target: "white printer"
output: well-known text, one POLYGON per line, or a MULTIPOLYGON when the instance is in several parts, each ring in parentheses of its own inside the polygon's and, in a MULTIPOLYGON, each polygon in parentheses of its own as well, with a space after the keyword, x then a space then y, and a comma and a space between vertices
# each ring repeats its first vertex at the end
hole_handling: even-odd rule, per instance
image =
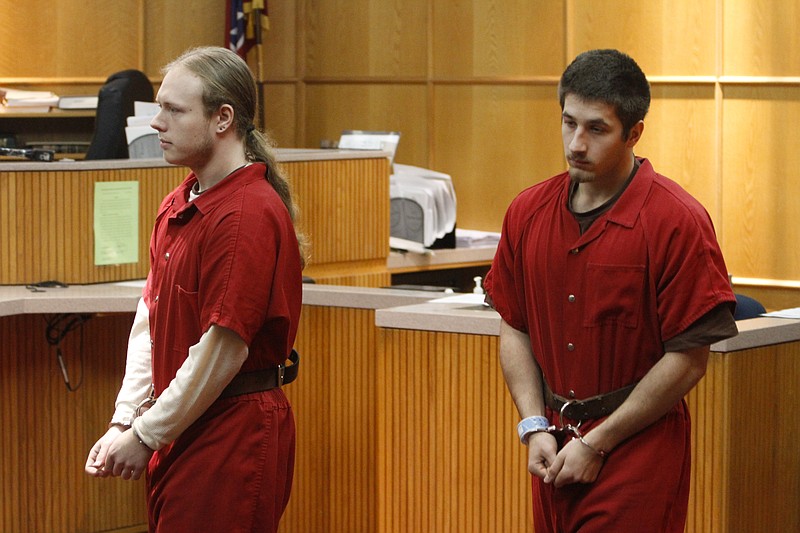
POLYGON ((393 167, 393 173, 390 178, 391 224, 390 236, 419 243, 429 248, 437 239, 441 239, 454 230, 456 222, 456 197, 450 175, 423 168, 395 163, 393 167))
POLYGON ((450 176, 441 172, 392 162, 401 136, 399 132, 386 131, 344 130, 341 135, 338 146, 342 149, 375 150, 390 152, 393 172, 390 178, 391 230, 392 246, 406 249, 432 246, 437 240, 449 235, 453 237, 451 247, 455 247, 456 197, 450 176))

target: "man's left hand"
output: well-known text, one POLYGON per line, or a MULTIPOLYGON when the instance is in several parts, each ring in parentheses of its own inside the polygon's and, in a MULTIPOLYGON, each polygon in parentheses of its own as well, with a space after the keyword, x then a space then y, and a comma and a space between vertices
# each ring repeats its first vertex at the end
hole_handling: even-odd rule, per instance
POLYGON ((558 453, 554 462, 549 468, 548 472, 543 481, 547 483, 552 483, 557 488, 573 483, 591 483, 596 480, 605 460, 577 439, 571 439, 558 453))

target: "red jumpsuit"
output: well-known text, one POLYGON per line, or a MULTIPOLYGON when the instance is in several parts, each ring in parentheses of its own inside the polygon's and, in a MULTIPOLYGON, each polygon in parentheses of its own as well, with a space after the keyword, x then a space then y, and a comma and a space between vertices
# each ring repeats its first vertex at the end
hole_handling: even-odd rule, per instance
MULTIPOLYGON (((510 326, 529 334, 532 350, 553 393, 578 399, 606 393, 639 381, 664 353, 664 344, 718 305, 735 300, 711 221, 704 208, 678 185, 655 172, 648 160, 641 160, 640 169, 616 203, 583 234, 568 207, 569 175, 565 173, 523 191, 508 208, 498 249, 485 285, 497 311, 510 326)), ((683 531, 688 502, 690 474, 690 420, 685 402, 680 403, 653 425, 619 445, 607 459, 595 483, 570 485, 557 489, 533 478, 534 521, 536 532, 683 531)), ((584 434, 602 420, 595 420, 583 424, 584 434)), ((546 412, 552 423, 558 423, 558 414, 546 412)))
MULTIPOLYGON (((163 392, 185 360, 191 348, 213 324, 233 330, 246 342, 250 351, 242 372, 284 364, 295 340, 302 300, 301 262, 293 225, 285 206, 264 176, 264 164, 253 164, 230 175, 189 203, 188 192, 197 179, 192 174, 162 202, 150 242, 151 269, 143 295, 150 311, 153 377, 156 397, 163 392)), ((242 532, 275 530, 290 493, 293 472, 295 428, 290 405, 281 389, 218 400, 172 443, 154 453, 147 472, 148 504, 151 531, 179 532, 242 532)))

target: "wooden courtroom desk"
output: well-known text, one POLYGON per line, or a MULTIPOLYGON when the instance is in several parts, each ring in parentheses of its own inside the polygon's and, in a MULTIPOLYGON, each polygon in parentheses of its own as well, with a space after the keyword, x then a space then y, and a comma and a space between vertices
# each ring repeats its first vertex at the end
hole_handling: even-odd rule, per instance
MULTIPOLYGON (((186 168, 168 165, 161 159, 143 159, 41 163, 37 162, 0 163, 0 285, 20 285, 47 280, 57 280, 70 284, 100 283, 144 278, 149 268, 149 238, 158 207, 163 197, 182 181, 188 172, 186 168), (135 263, 116 265, 94 265, 94 191, 96 182, 132 182, 139 182, 138 258, 135 263)), ((300 225, 311 241, 310 260, 304 273, 320 282, 366 286, 383 286, 391 284, 386 264, 389 253, 389 161, 384 151, 277 149, 277 158, 290 180, 300 211, 300 225)))
MULTIPOLYGON (((285 388, 293 404, 298 428, 297 459, 292 497, 281 525, 281 532, 531 531, 529 479, 525 472, 525 448, 518 444, 514 429, 518 418, 503 381, 497 358, 499 316, 476 305, 426 303, 432 293, 307 284, 297 344, 303 366, 298 381, 285 388)), ((4 342, 0 359, 0 502, 0 531, 133 532, 142 530, 145 521, 143 484, 90 478, 81 471, 88 449, 105 429, 124 370, 125 346, 141 284, 112 283, 33 292, 20 287, 0 287, 0 333, 4 342), (46 317, 70 312, 92 314, 83 331, 83 382, 76 392, 67 392, 53 349, 45 339, 46 317)), ((800 321, 762 318, 739 322, 740 336, 714 345, 707 375, 688 399, 694 422, 693 475, 688 532, 748 532, 765 530, 797 531, 800 459, 792 443, 797 431, 800 321)), ((81 332, 67 334, 61 347, 74 385, 80 375, 81 332)))
MULTIPOLYGON (((379 396, 380 421, 377 438, 392 447, 382 453, 379 506, 386 506, 379 531, 405 532, 488 531, 530 531, 530 491, 524 447, 519 444, 515 430, 518 416, 506 389, 498 361, 499 316, 493 310, 470 304, 427 303, 376 311, 376 323, 384 328, 378 374, 390 387, 379 396)), ((692 476, 687 533, 752 533, 756 531, 800 531, 800 454, 796 443, 800 430, 800 393, 800 320, 761 317, 738 322, 739 336, 713 345, 706 375, 687 398, 693 421, 692 476)))
MULTIPOLYGON (((20 286, 0 287, 0 470, 0 530, 4 533, 50 532, 69 533, 110 531, 132 533, 147 530, 143 481, 127 482, 117 479, 93 479, 82 471, 90 447, 105 431, 124 372, 127 340, 143 281, 76 286, 32 292, 20 286), (54 351, 45 338, 47 321, 60 313, 80 313, 91 317, 82 327, 66 335, 61 346, 73 387, 83 378, 75 393, 67 390, 54 351)), ((426 301, 431 293, 304 284, 304 305, 296 346, 301 356, 300 379, 285 388, 295 410, 298 432, 296 467, 292 497, 281 525, 281 532, 307 532, 376 531, 378 442, 374 432, 378 418, 376 395, 384 386, 376 380, 380 336, 374 320, 375 309, 426 301)))

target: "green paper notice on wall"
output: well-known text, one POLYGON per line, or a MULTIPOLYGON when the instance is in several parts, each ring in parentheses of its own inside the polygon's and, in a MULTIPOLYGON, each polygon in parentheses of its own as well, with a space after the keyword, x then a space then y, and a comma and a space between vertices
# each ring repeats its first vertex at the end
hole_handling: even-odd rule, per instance
POLYGON ((139 233, 139 181, 123 181, 121 182, 95 182, 94 197, 94 238, 95 266, 138 263, 139 233))

